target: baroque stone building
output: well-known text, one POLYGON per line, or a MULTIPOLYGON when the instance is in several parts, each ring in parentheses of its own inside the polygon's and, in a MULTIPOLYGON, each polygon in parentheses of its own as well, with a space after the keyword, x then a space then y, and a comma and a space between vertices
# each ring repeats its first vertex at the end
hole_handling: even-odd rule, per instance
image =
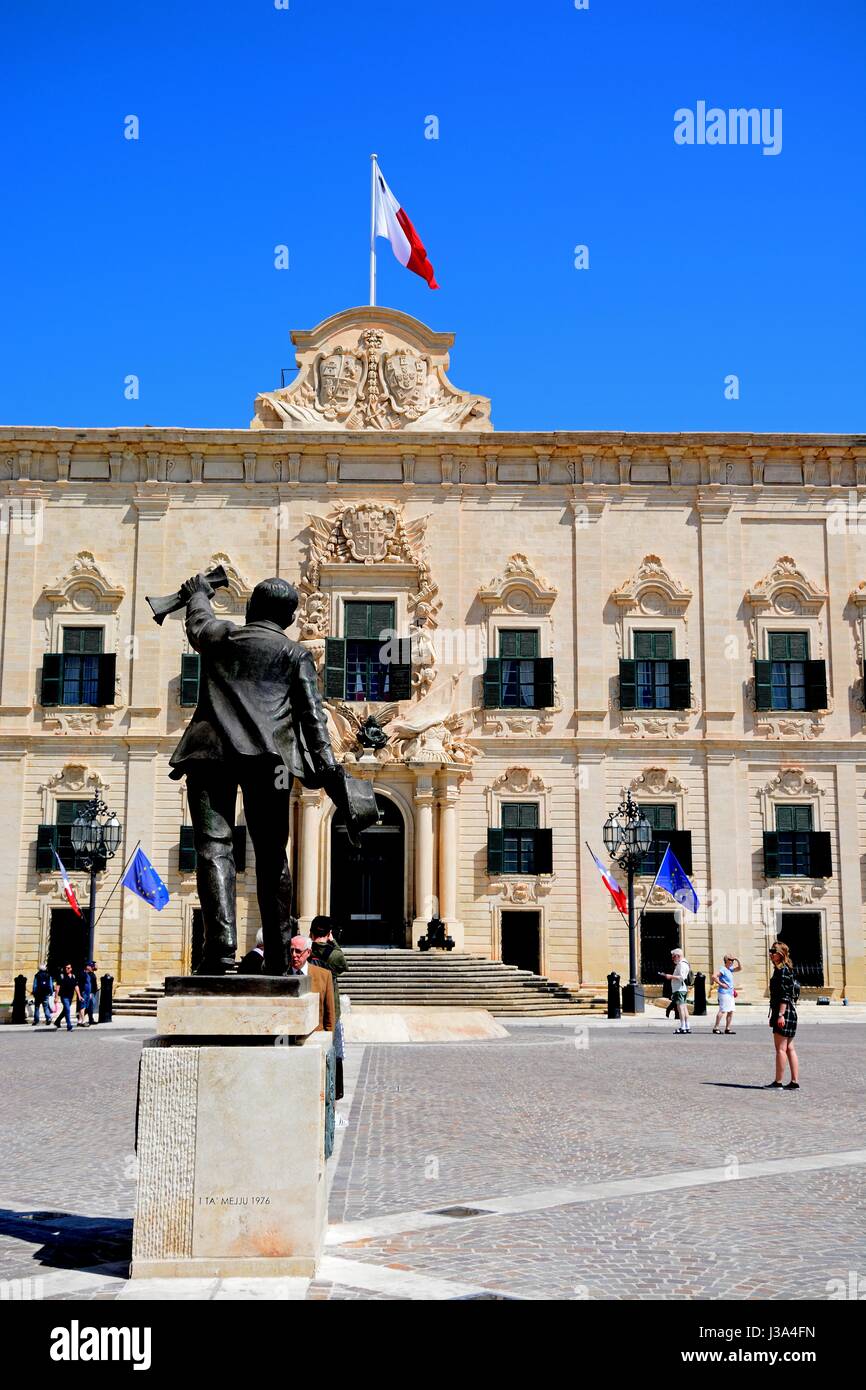
MULTIPOLYGON (((864 1000, 864 865, 866 853, 866 720, 864 686, 866 437, 729 434, 509 433, 494 431, 487 399, 453 388, 446 375, 451 339, 394 310, 364 306, 294 335, 300 372, 291 386, 258 396, 250 429, 0 429, 3 534, 0 747, 4 832, 0 845, 0 977, 5 984, 46 956, 82 958, 86 942, 64 899, 52 849, 59 849, 82 904, 90 891, 68 833, 80 804, 98 790, 125 827, 122 850, 99 877, 96 959, 123 991, 191 967, 201 933, 184 785, 168 780, 168 758, 195 703, 198 671, 179 613, 157 628, 145 600, 221 562, 230 583, 214 597, 217 611, 241 621, 252 584, 271 573, 297 581, 303 598, 294 635, 311 647, 321 671, 335 745, 354 773, 373 780, 383 819, 354 854, 323 793, 295 787, 290 845, 300 922, 332 910, 349 944, 413 945, 437 908, 461 949, 530 967, 569 984, 600 987, 610 969, 626 970, 627 932, 584 846, 602 856, 601 826, 627 786, 647 811, 656 835, 638 884, 642 978, 651 986, 679 938, 694 969, 713 970, 726 950, 742 957, 746 998, 766 992, 768 943, 777 932, 789 940, 807 988, 864 1000), (138 841, 167 884, 171 902, 158 914, 123 889, 107 895, 138 841), (650 886, 663 845, 671 842, 702 897, 696 917, 650 886)), ((249 946, 258 924, 251 852, 238 825, 240 947, 249 946)))

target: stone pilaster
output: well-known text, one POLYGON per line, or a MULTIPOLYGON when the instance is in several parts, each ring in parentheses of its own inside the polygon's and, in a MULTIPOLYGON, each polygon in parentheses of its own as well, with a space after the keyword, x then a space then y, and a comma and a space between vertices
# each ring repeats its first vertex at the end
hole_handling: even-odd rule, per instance
POLYGON ((606 499, 598 489, 586 488, 577 493, 572 502, 574 549, 574 648, 572 655, 578 732, 597 732, 608 716, 609 707, 603 615, 607 596, 604 592, 604 526, 606 499))
POLYGON ((414 792, 415 812, 415 909, 412 931, 412 944, 414 949, 418 940, 425 932, 430 918, 438 912, 439 905, 434 893, 435 866, 434 853, 434 798, 432 777, 429 770, 419 771, 414 792))
POLYGON ((613 968, 609 936, 610 898, 585 848, 586 841, 600 857, 602 850, 601 831, 609 810, 605 802, 604 755, 601 748, 585 747, 579 751, 576 770, 577 824, 578 829, 576 850, 578 885, 578 919, 580 976, 581 984, 605 989, 607 975, 613 968))
POLYGON ((308 929, 313 918, 318 912, 318 880, 319 836, 321 817, 322 798, 320 790, 304 788, 299 794, 300 813, 298 887, 297 896, 299 925, 302 933, 308 929))
POLYGON ((458 916, 458 886, 457 882, 459 845, 458 812, 460 772, 444 769, 439 773, 439 794, 437 799, 440 810, 439 821, 439 900, 440 916, 447 926, 459 950, 463 947, 463 925, 458 916))
MULTIPOLYGON (((703 676, 703 696, 707 733, 728 732, 733 724, 739 692, 735 690, 735 674, 740 669, 735 643, 740 637, 735 617, 737 605, 731 592, 727 518, 731 508, 730 499, 716 492, 698 494, 697 509, 700 520, 699 547, 701 574, 700 594, 702 618, 703 676)), ((698 673, 695 669, 697 653, 696 648, 692 655, 693 668, 692 679, 695 685, 698 673)))
POLYGON ((5 742, 0 745, 0 779, 3 789, 4 832, 0 839, 0 881, 3 887, 4 910, 0 917, 0 981, 11 982, 13 975, 39 961, 16 958, 16 930, 19 917, 19 901, 27 870, 27 857, 35 852, 32 847, 36 834, 35 828, 24 824, 24 797, 28 755, 24 744, 5 742))
POLYGON ((154 623, 152 614, 145 600, 147 595, 160 595, 180 583, 185 576, 172 573, 170 585, 166 586, 165 565, 165 528, 162 524, 170 505, 169 491, 157 486, 143 484, 132 500, 136 515, 136 563, 134 583, 134 605, 131 631, 134 639, 129 688, 129 727, 131 732, 153 731, 165 699, 163 676, 163 654, 165 646, 161 629, 154 623))
POLYGON ((727 952, 741 959, 743 970, 736 982, 738 992, 754 1002, 761 999, 767 978, 761 976, 762 961, 756 964, 754 942, 757 926, 753 920, 754 908, 746 788, 740 784, 737 754, 734 750, 708 750, 706 761, 707 845, 708 851, 707 887, 711 897, 708 914, 710 967, 713 971, 727 952))
POLYGON ((41 652, 36 654, 33 649, 37 562, 44 559, 44 547, 38 543, 40 537, 34 528, 40 524, 39 509, 43 504, 44 494, 36 488, 12 485, 6 491, 3 498, 6 543, 5 586, 2 631, 2 675, 0 679, 0 720, 4 727, 20 726, 33 709, 36 684, 35 668, 41 666, 41 652))
MULTIPOLYGON (((839 880, 843 955, 844 993, 850 1001, 866 1002, 866 942, 864 938, 864 909, 861 890, 859 831, 857 809, 857 778, 855 763, 839 761, 836 766, 836 803, 838 860, 833 869, 839 880)), ((835 997, 839 992, 834 971, 831 977, 835 997)))
MULTIPOLYGON (((165 776, 165 769, 160 770, 157 757, 158 745, 155 740, 137 741, 128 742, 126 793, 126 803, 122 819, 124 838, 120 853, 127 859, 137 841, 149 856, 154 845, 156 784, 157 776, 165 776)), ((154 910, 134 894, 118 890, 121 895, 117 984, 127 987, 147 985, 150 981, 150 948, 149 933, 154 910)))

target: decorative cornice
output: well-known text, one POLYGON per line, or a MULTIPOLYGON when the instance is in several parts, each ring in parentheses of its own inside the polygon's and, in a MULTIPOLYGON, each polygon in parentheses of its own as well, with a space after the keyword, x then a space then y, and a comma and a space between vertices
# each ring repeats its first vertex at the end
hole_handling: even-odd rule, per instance
POLYGON ((77 555, 69 571, 52 584, 43 587, 42 595, 48 602, 59 605, 64 604, 83 610, 102 604, 114 608, 119 604, 125 595, 124 587, 110 580, 91 552, 83 549, 77 555))
POLYGON ((558 594, 558 589, 552 582, 539 572, 525 554, 517 552, 510 556, 502 571, 478 589, 478 599, 485 604, 504 604, 510 592, 519 589, 529 594, 533 602, 549 605, 553 603, 558 594))

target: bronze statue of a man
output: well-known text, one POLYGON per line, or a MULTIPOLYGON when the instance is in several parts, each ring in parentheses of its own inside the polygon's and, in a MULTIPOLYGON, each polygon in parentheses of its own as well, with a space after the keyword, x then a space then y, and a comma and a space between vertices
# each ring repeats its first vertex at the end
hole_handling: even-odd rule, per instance
POLYGON ((286 853, 289 830, 289 801, 293 775, 310 785, 323 787, 345 815, 354 835, 375 818, 375 811, 356 817, 347 797, 347 780, 332 751, 312 656, 306 648, 285 636, 298 604, 298 591, 284 579, 270 578, 258 583, 249 599, 244 626, 216 617, 209 602, 214 590, 203 574, 187 579, 178 595, 186 603, 186 630, 191 646, 201 655, 199 697, 194 714, 170 760, 175 780, 185 775, 197 857, 197 885, 204 923, 204 953, 197 974, 224 974, 233 964, 237 947, 235 871, 233 837, 237 791, 242 791, 245 818, 256 859, 257 894, 263 932, 265 974, 282 975, 290 972, 290 942, 298 927, 292 915, 292 884, 286 853))

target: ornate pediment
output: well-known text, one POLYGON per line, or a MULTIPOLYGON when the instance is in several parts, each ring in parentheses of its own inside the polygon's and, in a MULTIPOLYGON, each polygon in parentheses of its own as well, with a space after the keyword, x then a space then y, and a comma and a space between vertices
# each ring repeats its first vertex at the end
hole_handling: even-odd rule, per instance
POLYGON ((783 796, 798 797, 823 795, 823 791, 812 777, 807 776, 804 769, 799 766, 792 766, 781 769, 778 773, 764 788, 764 793, 767 797, 772 798, 783 796))
POLYGON ((502 571, 478 590, 478 598, 483 603, 497 606, 509 611, 526 611, 527 603, 542 605, 545 610, 551 605, 557 596, 558 590, 552 582, 539 572, 524 553, 515 553, 509 557, 502 571))
POLYGON ((69 571, 50 585, 43 586, 42 596, 51 604, 72 608, 77 611, 111 611, 117 608, 125 595, 125 589, 111 580, 90 551, 82 550, 77 555, 69 571))
POLYGON ((252 583, 239 570, 227 554, 223 552, 215 552, 208 563, 207 570, 222 566, 227 574, 228 586, 215 592, 212 599, 212 604, 215 610, 222 615, 244 613, 253 588, 252 583))
POLYGON ((502 791, 518 794, 537 793, 544 792, 547 788, 542 778, 533 774, 530 768, 522 765, 511 766, 491 783, 492 788, 502 791))
POLYGON ((782 616, 819 615, 827 598, 827 593, 811 581, 803 572, 791 556, 780 556, 768 573, 756 585, 746 590, 745 599, 756 613, 771 611, 782 616))
POLYGON ((614 590, 611 595, 613 602, 625 611, 639 611, 651 616, 683 616, 692 596, 692 591, 680 581, 671 575, 658 556, 649 554, 644 557, 632 578, 614 590))
POLYGON ((399 311, 373 306, 363 306, 336 314, 310 331, 294 331, 291 336, 297 350, 298 375, 289 386, 257 395, 252 429, 355 431, 491 430, 489 399, 455 389, 446 377, 453 335, 435 333, 419 321, 399 311))
POLYGON ((679 780, 664 767, 648 767, 630 782, 631 791, 641 796, 651 795, 656 796, 668 796, 685 794, 687 790, 679 780))

